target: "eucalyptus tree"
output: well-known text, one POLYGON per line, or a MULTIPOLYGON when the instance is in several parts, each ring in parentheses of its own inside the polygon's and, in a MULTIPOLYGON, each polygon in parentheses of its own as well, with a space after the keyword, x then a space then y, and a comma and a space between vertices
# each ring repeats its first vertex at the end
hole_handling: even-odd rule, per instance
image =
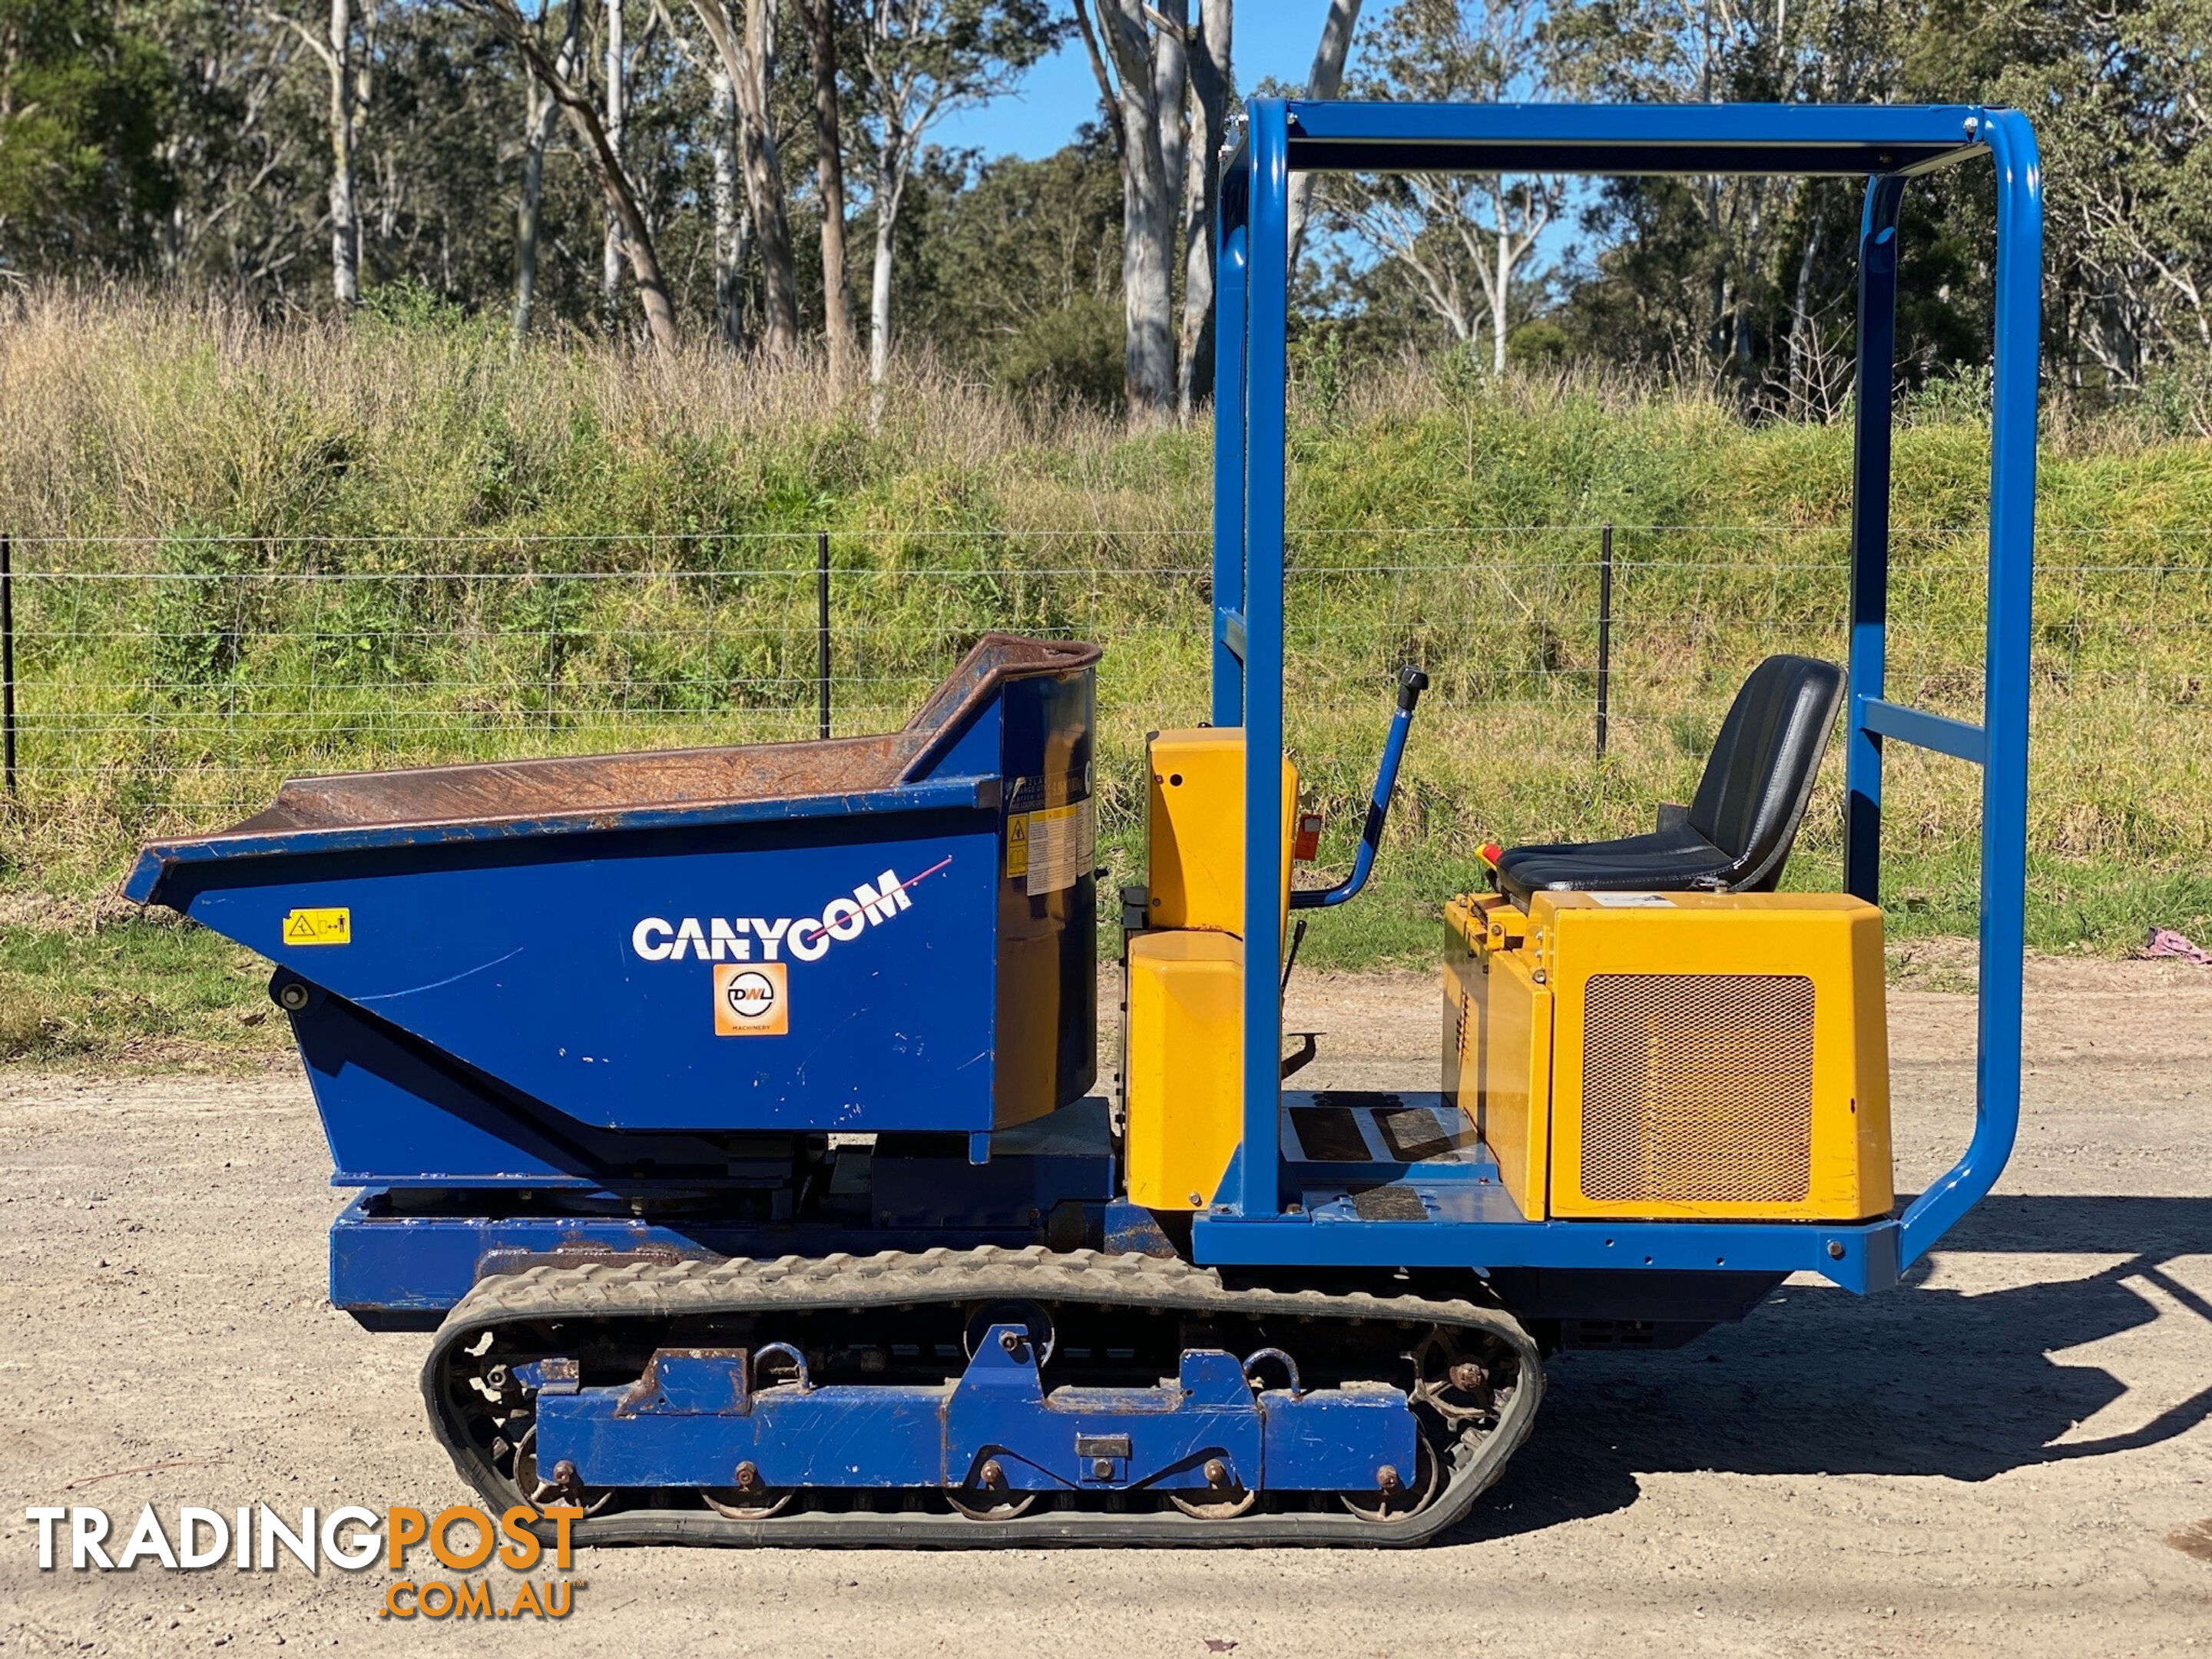
POLYGON ((861 47, 860 128, 868 149, 874 240, 870 302, 869 374, 879 394, 887 376, 891 349, 893 285, 897 226, 909 183, 929 131, 945 115, 1001 93, 1060 40, 1064 33, 1046 0, 868 0, 861 47))

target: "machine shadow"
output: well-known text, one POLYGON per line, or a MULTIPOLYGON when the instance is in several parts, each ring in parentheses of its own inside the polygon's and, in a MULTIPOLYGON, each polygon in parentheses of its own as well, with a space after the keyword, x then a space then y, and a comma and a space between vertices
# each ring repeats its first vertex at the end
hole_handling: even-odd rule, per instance
POLYGON ((2088 1273, 1975 1294, 1928 1287, 1925 1260, 1896 1289, 1863 1299, 1826 1285, 1784 1285, 1740 1325, 1719 1327, 1678 1352, 1590 1351, 1556 1356, 1534 1437, 1450 1542, 1507 1536, 1627 1508, 1639 1497, 1638 1472, 1710 1471, 1752 1474, 1913 1474, 1981 1482, 2011 1469, 2102 1455, 2168 1441, 2212 1417, 2212 1384, 2126 1432, 2054 1443, 2128 1392, 2124 1382, 2097 1365, 2068 1363, 2052 1356, 2170 1317, 2212 1321, 2212 1302, 2164 1270, 2174 1256, 2212 1252, 2212 1198, 1991 1196, 1948 1235, 1938 1252, 2049 1253, 2120 1258, 2088 1273), (2177 1307, 2163 1311, 2130 1282, 2154 1286, 2177 1307))

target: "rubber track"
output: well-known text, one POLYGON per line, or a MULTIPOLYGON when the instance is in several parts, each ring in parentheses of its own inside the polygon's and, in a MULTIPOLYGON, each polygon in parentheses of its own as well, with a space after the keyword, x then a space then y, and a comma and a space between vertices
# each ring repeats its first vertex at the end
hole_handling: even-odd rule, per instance
POLYGON ((1174 1513, 1051 1511, 997 1522, 909 1512, 799 1513, 759 1522, 733 1522, 707 1510, 639 1510, 579 1520, 573 1531, 578 1544, 656 1543, 742 1546, 945 1547, 1028 1547, 1070 1545, 1404 1547, 1422 1544, 1462 1517, 1529 1434, 1544 1384, 1536 1345, 1511 1316, 1463 1300, 1225 1287, 1214 1270, 1144 1255, 987 1247, 972 1250, 701 1262, 543 1265, 481 1280, 451 1312, 438 1332, 422 1376, 434 1431, 461 1474, 497 1510, 520 1500, 512 1486, 448 1411, 447 1366, 470 1367, 465 1349, 502 1326, 563 1320, 697 1317, 781 1309, 846 1309, 1007 1297, 1200 1313, 1413 1322, 1479 1332, 1504 1343, 1519 1359, 1516 1386, 1499 1392, 1496 1428, 1464 1431, 1449 1454, 1445 1489, 1419 1513, 1384 1522, 1321 1514, 1273 1514, 1206 1521, 1174 1513))

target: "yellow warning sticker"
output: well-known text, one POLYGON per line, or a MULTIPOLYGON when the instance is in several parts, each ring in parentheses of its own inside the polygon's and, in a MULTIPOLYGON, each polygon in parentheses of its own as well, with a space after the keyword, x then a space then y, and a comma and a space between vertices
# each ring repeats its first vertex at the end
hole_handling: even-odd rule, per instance
POLYGON ((1030 814, 1015 813, 1008 819, 1008 834, 1006 876, 1010 878, 1026 876, 1029 869, 1029 831, 1030 814))
POLYGON ((1073 885, 1084 874, 1090 873, 1094 851, 1094 817, 1091 800, 1088 799, 1071 805, 1030 812, 1010 822, 1010 849, 1012 828, 1026 820, 1023 842, 1024 855, 1021 871, 1008 870, 1010 877, 1018 872, 1024 877, 1026 894, 1032 896, 1059 891, 1073 885))
POLYGON ((288 945, 343 945, 351 943, 350 912, 349 908, 295 908, 288 915, 283 927, 283 942, 288 945))

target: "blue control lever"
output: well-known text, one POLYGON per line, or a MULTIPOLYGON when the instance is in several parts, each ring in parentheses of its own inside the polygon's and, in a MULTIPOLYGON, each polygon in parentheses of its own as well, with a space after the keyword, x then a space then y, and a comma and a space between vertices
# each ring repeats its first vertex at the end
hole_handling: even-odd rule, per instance
POLYGON ((1381 840, 1412 720, 1421 693, 1429 687, 1429 677, 1420 669, 1408 664, 1399 670, 1397 706, 1387 738, 1352 873, 1344 882, 1331 889, 1292 891, 1289 901, 1293 910, 1336 906, 1356 896, 1365 885, 1381 840))

